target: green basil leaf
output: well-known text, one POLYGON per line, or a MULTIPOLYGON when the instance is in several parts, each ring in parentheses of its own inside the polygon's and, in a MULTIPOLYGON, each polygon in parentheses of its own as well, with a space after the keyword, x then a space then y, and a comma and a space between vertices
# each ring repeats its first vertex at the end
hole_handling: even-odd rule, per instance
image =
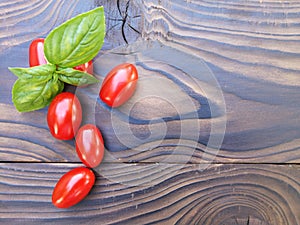
POLYGON ((44 65, 27 68, 9 68, 10 71, 15 74, 18 78, 23 79, 30 80, 30 82, 38 83, 43 82, 45 82, 51 79, 53 74, 56 69, 56 66, 51 64, 46 64, 44 65))
POLYGON ((73 67, 87 62, 93 59, 97 55, 103 44, 105 35, 105 18, 104 11, 103 7, 99 7, 95 9, 79 15, 67 21, 56 28, 46 37, 44 44, 44 50, 45 56, 50 63, 57 65, 61 67, 73 67))
POLYGON ((37 110, 46 107, 51 102, 54 97, 62 91, 64 87, 64 83, 59 80, 51 79, 45 82, 41 83, 35 83, 29 82, 25 79, 18 79, 15 83, 12 90, 12 100, 16 108, 20 112, 27 112, 37 110))
POLYGON ((59 68, 59 70, 55 72, 58 74, 58 79, 66 83, 77 86, 81 86, 91 84, 97 83, 100 81, 94 77, 94 76, 84 72, 70 68, 59 68))

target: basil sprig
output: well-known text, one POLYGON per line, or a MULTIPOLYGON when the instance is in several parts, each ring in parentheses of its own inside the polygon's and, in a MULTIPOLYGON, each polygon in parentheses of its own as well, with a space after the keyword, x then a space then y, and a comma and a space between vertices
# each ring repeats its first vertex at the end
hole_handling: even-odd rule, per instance
POLYGON ((103 6, 79 15, 67 21, 51 31, 45 39, 44 46, 44 54, 49 64, 26 68, 10 68, 8 69, 18 77, 12 89, 12 100, 17 110, 21 112, 25 112, 37 110, 46 107, 56 95, 63 91, 64 83, 66 83, 77 86, 82 86, 99 82, 96 78, 90 74, 73 69, 72 67, 85 63, 91 60, 97 55, 103 44, 105 35, 105 19, 103 6))

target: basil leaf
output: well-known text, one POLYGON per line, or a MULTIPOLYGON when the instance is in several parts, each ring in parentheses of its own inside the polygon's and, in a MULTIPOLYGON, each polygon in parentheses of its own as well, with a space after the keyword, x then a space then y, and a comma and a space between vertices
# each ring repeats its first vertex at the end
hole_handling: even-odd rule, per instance
POLYGON ((100 81, 93 76, 87 73, 77 70, 70 68, 59 68, 59 70, 55 72, 58 74, 58 79, 66 83, 77 86, 81 86, 85 85, 92 84, 99 82, 100 81))
POLYGON ((85 13, 79 15, 67 21, 56 28, 46 37, 44 44, 44 50, 45 56, 50 63, 57 65, 61 67, 73 67, 87 62, 94 58, 98 53, 102 46, 104 41, 105 31, 105 20, 104 11, 103 7, 99 7, 95 9, 85 13))
POLYGON ((30 82, 40 83, 41 82, 45 82, 51 79, 52 77, 52 75, 56 69, 56 66, 51 64, 44 64, 46 65, 37 66, 29 68, 9 68, 10 71, 15 74, 18 78, 30 80, 30 82))
POLYGON ((12 100, 16 108, 20 112, 27 112, 37 110, 43 108, 49 104, 55 96, 61 92, 64 87, 64 83, 59 80, 51 79, 45 82, 41 83, 35 83, 29 82, 25 79, 18 79, 15 83, 12 90, 12 100))

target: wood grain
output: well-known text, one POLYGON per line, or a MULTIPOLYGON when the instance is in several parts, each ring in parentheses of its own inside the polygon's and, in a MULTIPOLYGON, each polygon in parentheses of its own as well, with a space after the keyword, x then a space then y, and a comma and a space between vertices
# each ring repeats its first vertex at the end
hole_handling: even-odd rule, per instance
POLYGON ((300 225, 300 146, 300 79, 298 59, 300 51, 299 9, 300 3, 296 1, 265 0, 237 1, 215 1, 209 0, 193 1, 167 0, 159 1, 141 0, 37 1, 1 0, 0 5, 0 219, 0 224, 168 224, 243 225, 300 225), (54 185, 64 173, 75 167, 82 166, 74 150, 74 143, 56 140, 49 134, 46 122, 47 108, 31 113, 17 113, 11 101, 11 89, 16 77, 9 72, 7 66, 28 67, 28 45, 33 38, 46 36, 50 30, 67 19, 103 4, 106 12, 107 33, 103 48, 94 61, 96 76, 102 81, 106 73, 115 65, 122 62, 134 62, 138 68, 141 78, 136 93, 128 103, 120 108, 112 110, 98 99, 99 85, 78 89, 67 87, 81 99, 84 111, 84 123, 93 122, 102 130, 106 147, 104 163, 94 169, 97 176, 96 184, 87 198, 76 206, 65 210, 55 208, 51 203, 51 195, 54 185))
MULTIPOLYGON (((1 199, 0 208, 0 217, 3 224, 14 224, 20 222, 34 224, 70 224, 70 220, 74 224, 91 224, 177 224, 246 224, 247 219, 250 224, 299 224, 299 192, 300 188, 299 177, 299 166, 250 165, 224 165, 218 164, 209 166, 205 171, 199 170, 199 165, 195 164, 186 165, 170 178, 166 178, 162 173, 154 173, 148 176, 148 180, 154 180, 158 178, 162 180, 159 184, 148 186, 130 186, 130 182, 135 180, 144 179, 144 175, 136 172, 134 176, 127 176, 127 184, 123 185, 98 174, 96 184, 87 198, 78 205, 68 209, 56 209, 50 204, 52 189, 59 177, 72 168, 79 164, 37 164, 33 163, 27 164, 1 164, 0 166, 1 185, 0 190, 1 199)), ((102 169, 116 176, 126 174, 131 171, 119 170, 117 164, 102 165, 102 169)), ((142 168, 141 163, 136 169, 142 168)))
POLYGON ((106 32, 107 48, 111 49, 118 46, 130 43, 134 43, 141 36, 141 32, 142 26, 141 21, 142 13, 139 7, 133 1, 129 0, 130 1, 124 0, 112 0, 108 1, 96 0, 94 2, 95 5, 103 5, 105 9, 106 15, 106 22, 107 30, 106 32))
POLYGON ((300 124, 299 115, 299 88, 300 76, 298 63, 299 53, 299 30, 297 26, 299 20, 296 1, 283 2, 279 1, 179 1, 161 1, 157 4, 150 1, 137 1, 144 12, 144 27, 142 35, 146 38, 158 39, 189 53, 198 56, 205 61, 218 81, 223 91, 226 105, 227 124, 225 138, 219 155, 224 160, 234 159, 255 161, 266 160, 276 162, 299 162, 299 128, 300 124))
MULTIPOLYGON (((212 32, 213 37, 204 35, 210 31, 203 31, 204 21, 198 19, 206 8, 200 4, 194 5, 200 9, 193 13, 194 18, 189 19, 189 23, 194 23, 195 29, 190 30, 180 22, 180 18, 184 18, 183 14, 190 15, 190 9, 184 5, 194 6, 193 3, 184 3, 182 7, 176 2, 168 3, 175 6, 165 9, 163 4, 156 7, 144 1, 143 8, 144 27, 143 34, 144 38, 148 37, 161 39, 161 43, 167 47, 173 49, 182 56, 179 61, 183 62, 182 57, 196 61, 196 57, 207 65, 220 86, 215 88, 220 88, 225 99, 220 104, 225 104, 226 118, 217 115, 216 119, 226 119, 226 131, 221 148, 217 154, 202 154, 209 153, 206 149, 210 135, 220 135, 210 131, 213 120, 208 120, 209 107, 205 108, 207 101, 217 101, 206 97, 207 93, 198 93, 197 87, 192 86, 192 80, 188 80, 184 73, 191 75, 191 71, 185 72, 190 68, 188 63, 184 66, 182 74, 176 66, 176 57, 163 56, 154 52, 151 56, 147 55, 153 47, 141 44, 131 44, 106 55, 98 58, 101 66, 101 60, 114 53, 115 62, 129 60, 138 64, 142 76, 148 76, 152 73, 167 79, 166 85, 173 83, 189 95, 194 93, 199 96, 193 96, 190 100, 202 106, 203 111, 197 112, 199 118, 197 122, 201 128, 201 133, 198 143, 194 144, 192 148, 188 144, 182 146, 187 149, 178 154, 185 158, 190 158, 191 151, 193 153, 192 162, 206 161, 229 162, 289 162, 294 163, 299 161, 300 156, 299 149, 300 131, 299 112, 299 92, 293 79, 284 73, 285 82, 290 83, 282 85, 272 79, 278 76, 270 71, 272 64, 265 64, 265 74, 269 74, 263 79, 258 78, 253 79, 257 67, 256 56, 248 57, 248 74, 242 70, 230 71, 224 67, 228 64, 225 57, 218 61, 218 55, 228 53, 223 48, 211 49, 209 58, 203 49, 208 43, 217 38, 223 38, 225 27, 232 23, 221 24, 218 33, 212 32), (170 23, 171 28, 168 35, 161 33, 162 38, 158 37, 156 32, 152 32, 150 24, 154 24, 158 18, 164 18, 164 23, 170 23), (181 35, 176 39, 169 39, 169 35, 177 30, 181 35), (168 14, 178 17, 177 19, 168 18, 168 14), (118 55, 116 51, 120 51, 128 55, 118 55), (163 64, 158 60, 166 59, 163 64), (200 45, 199 41, 206 41, 200 45), (254 74, 249 76, 249 71, 254 74), (134 57, 138 57, 138 63, 134 57), (194 46, 203 46, 199 48, 194 46), (160 17, 156 15, 160 13, 160 17)), ((134 116, 139 116, 138 120, 131 124, 131 130, 142 140, 149 135, 150 126, 146 124, 162 115, 167 119, 168 133, 167 137, 175 140, 159 145, 141 147, 141 149, 148 149, 138 152, 129 150, 118 142, 110 123, 110 110, 101 106, 97 110, 97 122, 106 136, 108 149, 114 151, 127 150, 126 153, 113 153, 115 158, 120 158, 124 161, 148 161, 153 162, 164 159, 164 155, 169 155, 173 153, 180 131, 178 127, 184 124, 174 117, 174 108, 168 103, 161 100, 159 106, 153 109, 155 99, 149 99, 138 103, 130 113, 134 116), (163 115, 160 107, 167 107, 163 115), (153 108, 150 114, 149 108, 153 108)), ((27 66, 27 46, 21 45, 2 52, 3 62, 1 66, 4 72, 4 84, 0 90, 2 103, 11 104, 11 88, 16 78, 7 70, 7 66, 27 66)), ((251 42, 242 46, 237 45, 237 40, 244 41, 245 36, 238 36, 234 39, 232 34, 232 43, 228 46, 233 54, 247 54, 247 49, 251 47, 251 42)), ((278 52, 273 49, 255 46, 256 51, 265 51, 265 61, 278 52)), ((61 145, 53 146, 53 156, 48 155, 48 160, 52 159, 56 161, 61 153, 61 145)), ((282 58, 296 58, 298 52, 290 53, 291 49, 282 50, 282 58)), ((143 11, 137 11, 140 2, 129 3, 135 16, 143 11)), ((112 60, 100 73, 100 80, 113 65, 112 60)), ((16 158, 25 161, 29 160, 27 153, 19 152, 16 158)), ((118 8, 111 3, 107 6, 112 8, 112 17, 117 17, 118 8)), ((3 124, 3 134, 8 121, 14 120, 2 118, 3 124)), ((112 29, 108 33, 118 28, 117 23, 109 22, 112 29)), ((89 90, 79 90, 78 94, 86 95, 90 95, 89 90)), ((5 110, 0 115, 6 115, 5 107, 11 110, 10 106, 3 105, 0 110, 5 110)), ((264 43, 268 41, 257 33, 257 39, 264 43)), ((292 71, 297 71, 297 65, 292 60, 288 65, 295 66, 292 71)), ((46 141, 39 146, 49 146, 52 140, 46 141)), ((123 3, 119 5, 122 13, 127 5, 123 3)), ((4 146, 5 161, 6 159, 8 146, 4 146)), ((66 160, 75 161, 74 156, 68 156, 66 160)), ((138 33, 134 32, 133 39, 126 38, 132 42, 138 33)), ((289 48, 290 44, 283 46, 276 42, 282 48, 289 48)), ((37 127, 45 127, 45 124, 36 124, 37 127)), ((122 32, 115 36, 120 37, 119 44, 122 36, 122 32)), ((239 8, 234 5, 234 10, 238 12, 239 8)), ((210 20, 217 20, 217 18, 210 16, 210 20)), ((203 76, 197 79, 203 82, 203 76)), ((115 117, 120 121, 120 114, 115 117)), ((237 16, 236 23, 241 22, 237 16)), ((159 138, 151 141, 160 141, 159 138)), ((154 25, 152 29, 158 29, 154 25)), ((236 29, 242 29, 238 25, 236 29)), ((288 36, 286 41, 290 43, 288 36)), ((178 159, 172 159, 173 163, 178 159)), ((274 7, 275 11, 280 9, 274 7)), ((267 26, 274 26, 272 23, 267 26)), ((223 16, 228 16, 225 12, 223 16)), ((248 14, 250 19, 252 14, 248 14)), ((84 97, 85 101, 89 101, 84 97)), ((186 100, 183 96, 182 100, 186 100)))
POLYGON ((53 162, 58 161, 62 162, 71 161, 79 161, 76 154, 73 141, 59 141, 52 137, 47 126, 45 110, 41 112, 19 114, 13 106, 4 104, 0 104, 0 109, 1 113, 0 120, 0 155, 1 161, 6 161, 15 162, 19 161, 24 162, 36 161, 43 162, 53 162))
MULTIPOLYGON (((300 157, 298 129, 299 125, 298 105, 283 101, 281 105, 275 105, 271 102, 262 103, 254 100, 237 99, 233 94, 225 91, 205 62, 200 58, 186 52, 169 42, 146 41, 115 49, 100 57, 95 63, 95 70, 100 79, 116 64, 124 62, 131 62, 137 64, 141 79, 138 88, 132 99, 124 106, 117 109, 110 109, 97 99, 100 86, 84 90, 78 89, 76 93, 85 97, 83 102, 87 102, 85 109, 91 108, 87 115, 102 131, 105 137, 107 149, 114 152, 126 150, 124 152, 113 153, 115 157, 127 161, 136 161, 153 162, 162 160, 167 155, 178 155, 170 161, 180 163, 189 157, 192 162, 206 161, 229 162, 298 162, 300 157), (180 144, 182 150, 176 151, 180 144), (179 144, 179 141, 185 141, 185 143, 179 144)), ((247 86, 247 82, 239 82, 241 94, 246 89, 242 88, 247 86)), ((260 90, 264 91, 264 86, 254 85, 260 90)))
POLYGON ((0 4, 0 9, 1 13, 0 18, 0 50, 1 52, 6 49, 30 41, 34 38, 39 37, 45 37, 52 29, 60 24, 64 21, 80 13, 89 10, 93 1, 90 0, 86 1, 82 1, 76 0, 68 2, 64 1, 44 1, 46 0, 39 1, 35 0, 31 1, 27 0, 23 1, 16 1, 2 0, 0 4))

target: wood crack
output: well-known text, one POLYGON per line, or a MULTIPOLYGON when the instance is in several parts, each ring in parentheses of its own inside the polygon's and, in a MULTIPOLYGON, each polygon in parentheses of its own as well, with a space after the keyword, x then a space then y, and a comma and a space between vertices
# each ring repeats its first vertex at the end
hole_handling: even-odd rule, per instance
MULTIPOLYGON (((120 0, 117 0, 117 7, 119 14, 121 17, 120 21, 122 21, 121 31, 123 39, 124 40, 126 44, 128 44, 128 40, 126 36, 125 29, 125 25, 127 24, 130 29, 139 34, 141 34, 140 31, 139 31, 131 25, 129 19, 128 21, 129 15, 129 9, 131 1, 132 0, 128 0, 126 3, 125 9, 124 13, 122 12, 120 4, 120 0)), ((142 16, 138 15, 136 16, 132 17, 134 18, 138 18, 142 16)))

